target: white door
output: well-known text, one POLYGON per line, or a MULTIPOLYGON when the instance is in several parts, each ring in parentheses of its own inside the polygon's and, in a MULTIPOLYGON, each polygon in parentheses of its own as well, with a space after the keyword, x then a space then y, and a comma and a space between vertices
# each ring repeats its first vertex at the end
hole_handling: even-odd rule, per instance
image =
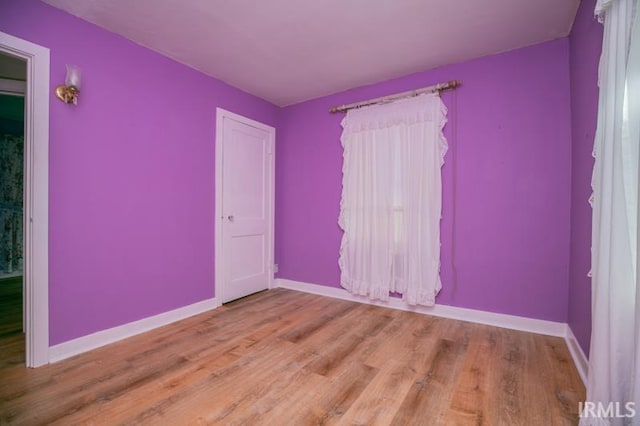
POLYGON ((218 108, 217 113, 216 161, 217 170, 216 177, 216 221, 216 296, 224 303, 269 288, 273 277, 273 213, 274 191, 274 165, 273 152, 276 129, 218 108))

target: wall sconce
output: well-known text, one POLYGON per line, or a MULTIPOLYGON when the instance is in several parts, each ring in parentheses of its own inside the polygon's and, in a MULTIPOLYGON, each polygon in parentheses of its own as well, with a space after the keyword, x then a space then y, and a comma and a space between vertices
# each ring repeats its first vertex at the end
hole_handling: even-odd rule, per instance
POLYGON ((80 90, 81 82, 81 71, 76 65, 67 65, 67 71, 64 85, 60 85, 56 87, 55 92, 56 96, 62 101, 69 104, 70 102, 77 106, 77 101, 80 90))

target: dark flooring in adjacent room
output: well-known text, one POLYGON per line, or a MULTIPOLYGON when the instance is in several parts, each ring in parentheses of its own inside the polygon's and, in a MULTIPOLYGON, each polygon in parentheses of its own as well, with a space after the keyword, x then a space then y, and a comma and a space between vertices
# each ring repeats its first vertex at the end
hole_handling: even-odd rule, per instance
POLYGON ((24 366, 25 360, 25 353, 24 351, 25 343, 22 325, 22 276, 8 278, 0 278, 0 369, 15 365, 20 365, 24 366))

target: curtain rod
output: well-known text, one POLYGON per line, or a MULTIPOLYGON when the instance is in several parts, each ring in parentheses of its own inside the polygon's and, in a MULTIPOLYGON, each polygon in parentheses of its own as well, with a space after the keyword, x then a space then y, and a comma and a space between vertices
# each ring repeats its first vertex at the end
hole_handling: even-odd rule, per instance
POLYGON ((440 92, 454 89, 461 85, 461 80, 451 80, 451 81, 400 93, 349 104, 331 108, 329 111, 330 113, 345 112, 351 109, 378 104, 390 102, 398 99, 418 96, 419 94, 440 92))

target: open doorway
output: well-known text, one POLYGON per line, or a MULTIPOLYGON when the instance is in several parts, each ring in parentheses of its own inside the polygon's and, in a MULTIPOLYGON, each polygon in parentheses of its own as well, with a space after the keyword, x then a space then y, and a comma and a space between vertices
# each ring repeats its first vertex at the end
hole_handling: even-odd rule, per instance
POLYGON ((24 117, 23 134, 23 168, 22 229, 13 230, 14 225, 8 225, 8 238, 13 242, 13 234, 19 242, 18 233, 22 236, 21 249, 16 249, 16 244, 11 246, 11 253, 5 252, 5 265, 10 265, 11 270, 21 268, 21 285, 23 303, 18 313, 22 312, 20 324, 20 336, 24 328, 23 344, 19 346, 22 359, 19 363, 31 367, 36 367, 49 363, 48 234, 49 150, 49 78, 50 54, 49 49, 0 31, 0 54, 26 67, 26 81, 18 79, 5 79, 5 94, 17 96, 15 92, 22 92, 24 117))
POLYGON ((26 61, 0 53, 0 314, 0 351, 3 355, 0 359, 0 364, 25 364, 25 355, 23 287, 24 261, 24 145, 25 93, 27 74, 26 61))

